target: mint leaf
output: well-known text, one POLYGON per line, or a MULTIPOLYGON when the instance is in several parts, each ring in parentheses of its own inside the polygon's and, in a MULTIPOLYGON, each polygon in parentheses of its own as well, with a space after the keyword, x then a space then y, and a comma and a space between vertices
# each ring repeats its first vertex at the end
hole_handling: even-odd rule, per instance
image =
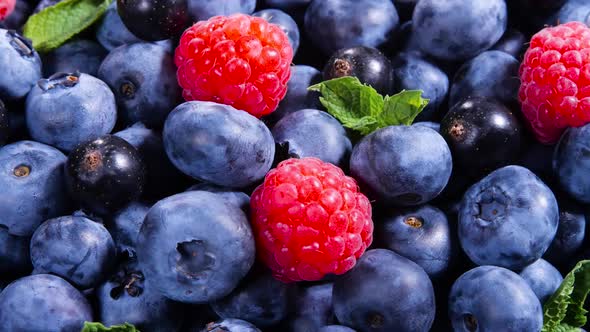
POLYGON ((96 322, 85 322, 84 326, 81 332, 140 332, 131 324, 127 323, 119 325, 114 325, 106 328, 103 324, 96 322))
POLYGON ((348 76, 322 82, 307 88, 312 91, 317 91, 321 93, 320 101, 331 115, 340 121, 346 127, 358 131, 364 136, 378 129, 393 125, 410 125, 418 114, 423 110, 428 103, 428 99, 422 99, 420 90, 410 91, 403 91, 393 96, 382 96, 370 86, 362 83, 355 77, 348 76))
POLYGON ((584 326, 587 320, 586 314, 589 312, 583 308, 586 298, 590 292, 590 260, 585 260, 579 262, 567 275, 561 285, 548 301, 544 304, 544 324, 542 332, 569 331, 576 331, 576 328, 584 326))
POLYGON ((28 38, 32 40, 34 48, 39 52, 47 52, 58 47, 65 42, 80 32, 86 29, 102 16, 104 12, 113 0, 64 0, 54 5, 49 7, 34 15, 30 16, 24 27, 23 34, 28 38))

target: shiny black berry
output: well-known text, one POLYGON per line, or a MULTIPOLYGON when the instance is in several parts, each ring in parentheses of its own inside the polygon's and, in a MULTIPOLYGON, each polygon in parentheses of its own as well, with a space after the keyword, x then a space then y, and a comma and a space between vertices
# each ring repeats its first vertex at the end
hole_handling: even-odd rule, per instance
POLYGON ((0 99, 0 146, 4 146, 7 142, 8 136, 10 131, 8 114, 7 110, 3 102, 0 99))
POLYGON ((454 164, 458 166, 467 173, 473 175, 483 175, 495 169, 509 164, 515 161, 519 154, 523 142, 521 125, 517 117, 506 107, 501 103, 495 100, 482 97, 475 97, 466 99, 458 103, 450 109, 441 122, 440 132, 447 142, 452 152, 454 164))
POLYGON ((342 49, 334 53, 325 66, 323 72, 324 81, 340 77, 349 76, 357 77, 360 81, 371 86, 381 94, 391 94, 393 89, 394 75, 392 65, 389 59, 378 50, 374 48, 361 46, 363 47, 357 47, 342 49))
POLYGON ((188 12, 187 0, 117 0, 117 10, 124 24, 133 34, 141 39, 148 41, 154 41, 168 39, 179 35, 190 23, 188 12))
POLYGON ((83 143, 77 146, 69 155, 65 166, 66 170, 66 180, 71 196, 79 202, 82 207, 90 212, 102 215, 108 214, 122 207, 140 196, 143 192, 145 177, 145 167, 138 151, 133 146, 123 139, 112 135, 104 135, 94 140, 83 143))

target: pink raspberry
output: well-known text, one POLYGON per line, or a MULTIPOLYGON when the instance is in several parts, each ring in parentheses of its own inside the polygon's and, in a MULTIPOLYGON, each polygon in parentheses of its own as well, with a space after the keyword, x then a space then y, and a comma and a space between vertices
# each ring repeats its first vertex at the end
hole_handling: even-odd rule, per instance
POLYGON ((14 0, 0 0, 0 21, 3 20, 10 15, 13 11, 15 7, 16 1, 14 0))

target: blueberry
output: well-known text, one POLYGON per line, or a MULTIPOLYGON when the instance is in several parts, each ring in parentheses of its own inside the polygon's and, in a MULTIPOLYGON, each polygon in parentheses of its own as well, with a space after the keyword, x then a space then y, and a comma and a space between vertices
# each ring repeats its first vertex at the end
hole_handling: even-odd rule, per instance
POLYGON ((99 66, 108 53, 100 44, 90 40, 78 39, 66 43, 58 48, 43 56, 43 74, 47 77, 59 72, 74 72, 79 71, 93 76, 97 75, 99 66))
POLYGON ((163 40, 179 36, 190 23, 187 4, 187 0, 117 0, 117 11, 124 25, 136 36, 147 41, 154 41, 163 40))
POLYGON ((393 32, 398 26, 399 18, 396 9, 391 1, 371 0, 314 0, 307 8, 305 15, 305 29, 313 44, 326 55, 330 55, 340 49, 360 46, 377 47, 386 43, 393 32))
POLYGON ((116 256, 115 245, 111 236, 104 226, 86 218, 78 216, 64 216, 58 218, 50 219, 43 223, 35 232, 32 237, 30 246, 32 263, 37 273, 49 273, 57 275, 69 281, 81 289, 91 288, 99 284, 114 265, 116 256))
POLYGON ((132 124, 140 121, 149 127, 162 127, 168 113, 176 106, 180 96, 180 88, 177 83, 176 76, 176 69, 172 55, 162 46, 152 43, 136 43, 119 47, 110 52, 101 65, 98 71, 98 77, 110 86, 115 95, 121 117, 126 124, 132 124))
POLYGON ((99 215, 105 215, 122 207, 136 199, 142 194, 145 180, 145 166, 138 151, 133 146, 123 139, 113 135, 105 135, 90 141, 85 142, 79 145, 71 152, 65 165, 66 181, 70 195, 81 204, 84 209, 99 215))
POLYGON ((470 175, 478 176, 486 174, 499 167, 511 164, 516 161, 524 144, 523 130, 519 120, 510 110, 497 100, 481 97, 474 97, 463 100, 459 103, 454 105, 444 117, 441 122, 440 132, 448 144, 453 155, 454 165, 470 175))
POLYGON ((231 319, 225 319, 215 322, 209 323, 206 328, 200 332, 261 332, 257 327, 250 323, 246 321, 238 319, 234 319, 230 318, 231 319))
POLYGON ((567 0, 562 7, 551 16, 547 23, 551 25, 560 24, 576 21, 585 23, 586 25, 590 25, 590 3, 585 0, 567 0))
POLYGON ((588 153, 590 146, 590 124, 584 126, 575 128, 570 128, 564 133, 555 149, 553 160, 553 169, 562 189, 581 203, 590 203, 590 179, 587 175, 590 170, 590 153, 588 153))
POLYGON ((77 332, 81 331, 85 321, 93 321, 92 308, 84 296, 76 289, 64 280, 56 276, 45 274, 38 274, 19 279, 8 285, 0 294, 0 331, 46 331, 77 332))
POLYGON ((433 286, 428 276, 421 267, 409 260, 391 251, 383 249, 375 249, 367 251, 358 261, 356 265, 352 270, 335 281, 333 292, 334 311, 339 322, 360 331, 388 332, 392 331, 401 332, 409 331, 414 332, 429 331, 434 319, 435 309, 435 302, 433 286))
POLYGON ((96 32, 96 38, 103 47, 109 51, 125 44, 130 44, 143 41, 129 31, 122 21, 121 18, 117 12, 117 5, 114 1, 107 9, 98 25, 96 32))
POLYGON ((35 14, 49 7, 53 6, 62 1, 63 0, 41 0, 37 5, 34 10, 33 13, 35 14))
POLYGON ((515 273, 504 268, 492 266, 480 266, 465 273, 453 284, 449 298, 449 315, 455 331, 494 331, 517 332, 540 332, 543 325, 543 314, 541 304, 525 280, 515 273))
POLYGON ((389 126, 376 131, 363 138, 353 149, 350 162, 351 173, 369 193, 386 203, 405 206, 419 205, 428 202, 437 196, 446 185, 450 177, 452 169, 451 153, 445 141, 438 133, 431 129, 423 126, 389 126))
POLYGON ((32 270, 32 267, 30 259, 30 251, 29 249, 30 237, 16 236, 9 234, 7 228, 3 227, 0 227, 0 273, 3 277, 12 276, 17 276, 27 274, 32 270))
POLYGON ((284 31, 288 38, 293 50, 293 55, 298 51, 300 35, 298 26, 294 19, 286 13, 280 10, 276 9, 266 9, 254 13, 252 16, 261 17, 273 24, 277 25, 284 31))
POLYGON ((21 31, 21 29, 26 22, 32 10, 31 4, 26 0, 16 0, 15 7, 12 13, 2 21, 0 21, 0 28, 12 30, 16 30, 21 31))
POLYGON ((307 157, 315 157, 327 162, 337 165, 342 166, 348 163, 348 158, 352 149, 352 144, 340 122, 327 113, 313 109, 303 109, 283 117, 272 129, 272 133, 277 144, 279 145, 278 149, 284 149, 288 157, 304 158, 307 157))
POLYGON ((238 110, 230 106, 211 102, 192 101, 183 103, 172 111, 166 120, 163 132, 163 137, 165 149, 172 163, 184 173, 194 178, 222 186, 239 188, 251 185, 262 179, 269 170, 272 164, 275 151, 275 144, 270 130, 260 121, 246 112, 238 110))
POLYGON ((530 265, 524 268, 519 274, 529 285, 539 299, 542 305, 546 302, 560 286, 563 280, 561 273, 552 265, 543 259, 539 259, 530 265))
POLYGON ((557 202, 553 193, 540 179, 527 169, 520 166, 506 166, 493 172, 471 187, 465 194, 462 200, 459 213, 459 239, 462 247, 471 260, 478 265, 494 265, 514 269, 521 269, 530 264, 542 256, 549 246, 556 233, 559 219, 557 202))
POLYGON ((30 236, 43 221, 63 214, 67 211, 69 204, 66 191, 63 167, 66 161, 66 156, 58 150, 49 146, 40 143, 29 141, 21 141, 4 146, 0 150, 0 188, 7 193, 0 201, 0 225, 6 227, 10 234, 20 236, 30 236))
POLYGON ((0 96, 4 101, 19 99, 25 97, 41 77, 41 61, 39 55, 33 48, 30 40, 26 39, 13 30, 8 30, 0 29, 0 72, 3 72, 0 76, 0 96))
POLYGON ((451 256, 451 237, 448 219, 442 211, 432 206, 427 205, 416 208, 392 211, 381 217, 380 221, 376 223, 376 229, 375 233, 376 241, 385 247, 411 260, 421 266, 432 279, 442 277, 449 267, 451 256))
POLYGON ((0 147, 6 144, 11 130, 10 127, 10 120, 8 112, 2 100, 0 100, 0 147))
POLYGON ((527 39, 525 35, 521 32, 515 29, 509 28, 502 37, 491 49, 501 51, 510 55, 517 59, 520 59, 526 49, 526 45, 527 39))
POLYGON ((411 125, 416 126, 421 126, 429 128, 437 132, 441 131, 440 130, 440 123, 429 121, 418 121, 420 122, 415 122, 411 125))
POLYGON ((331 326, 326 326, 319 329, 317 332, 354 332, 356 331, 348 327, 340 325, 329 325, 331 326))
POLYGON ((451 107, 465 98, 479 96, 493 98, 497 99, 502 102, 509 105, 517 103, 517 93, 520 83, 518 76, 519 62, 516 58, 504 52, 493 50, 484 52, 464 64, 455 75, 450 91, 449 104, 451 107))
POLYGON ((304 7, 308 5, 313 1, 311 0, 266 0, 265 2, 269 7, 276 8, 287 9, 291 9, 299 7, 304 7))
POLYGON ((244 192, 236 191, 230 188, 221 187, 207 183, 199 183, 188 188, 186 191, 205 191, 219 195, 221 198, 231 204, 233 204, 238 207, 248 215, 250 210, 250 197, 246 194, 244 192))
POLYGON ((394 62, 396 82, 395 80, 395 91, 410 90, 423 90, 422 97, 429 99, 429 102, 425 109, 417 116, 416 121, 430 121, 438 118, 442 108, 441 106, 445 100, 448 93, 449 85, 449 80, 446 74, 434 64, 417 56, 412 53, 400 54, 394 62))
POLYGON ((504 0, 474 0, 470 1, 458 0, 448 0, 444 1, 434 0, 422 0, 417 3, 412 17, 413 25, 413 32, 419 42, 420 49, 424 52, 440 59, 453 61, 469 59, 489 48, 500 39, 506 29, 507 23, 507 8, 504 0))
POLYGON ((217 0, 188 0, 188 7, 190 16, 192 17, 193 21, 202 21, 218 15, 226 16, 237 13, 250 14, 254 12, 256 5, 256 0, 225 0, 221 2, 217 0))
POLYGON ((129 260, 120 265, 110 278, 98 287, 96 291, 98 318, 106 326, 122 324, 126 322, 133 324, 136 328, 146 332, 171 331, 177 331, 184 317, 184 308, 181 304, 168 299, 158 292, 151 282, 138 267, 136 260, 129 260))
POLYGON ((117 110, 114 95, 106 84, 95 77, 82 73, 58 73, 46 79, 40 80, 27 97, 26 106, 26 119, 30 134, 37 141, 54 146, 65 151, 70 151, 77 145, 83 142, 111 132, 116 122, 117 110))
POLYGON ((106 226, 110 233, 111 233, 117 248, 117 252, 129 255, 130 256, 135 256, 136 240, 146 215, 150 207, 144 203, 138 202, 131 202, 131 203, 114 213, 106 222, 106 226))
POLYGON ((315 285, 307 287, 303 287, 298 290, 295 297, 295 305, 290 326, 292 332, 315 332, 320 328, 335 323, 335 318, 332 303, 332 297, 333 283, 327 283, 325 284, 315 285))
POLYGON ((246 274, 254 262, 255 253, 253 236, 246 214, 234 204, 222 199, 218 194, 202 191, 189 191, 165 198, 154 205, 149 211, 144 221, 137 240, 137 253, 141 269, 147 277, 152 280, 159 291, 168 298, 182 302, 203 303, 219 299, 229 294, 246 274))
POLYGON ((544 257, 546 259, 553 264, 562 266, 564 262, 564 258, 572 257, 580 251, 584 243, 586 232, 586 225, 587 223, 583 208, 579 206, 574 202, 561 196, 558 200, 559 210, 559 223, 556 235, 552 242, 544 257))

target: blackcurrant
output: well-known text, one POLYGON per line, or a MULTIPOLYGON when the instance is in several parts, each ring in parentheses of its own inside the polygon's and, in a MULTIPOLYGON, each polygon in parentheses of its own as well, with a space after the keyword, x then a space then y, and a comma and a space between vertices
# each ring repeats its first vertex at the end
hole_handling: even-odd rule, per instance
POLYGON ((117 10, 124 24, 133 34, 141 39, 148 41, 155 41, 167 39, 177 36, 190 24, 188 9, 187 0, 117 0, 117 10))

